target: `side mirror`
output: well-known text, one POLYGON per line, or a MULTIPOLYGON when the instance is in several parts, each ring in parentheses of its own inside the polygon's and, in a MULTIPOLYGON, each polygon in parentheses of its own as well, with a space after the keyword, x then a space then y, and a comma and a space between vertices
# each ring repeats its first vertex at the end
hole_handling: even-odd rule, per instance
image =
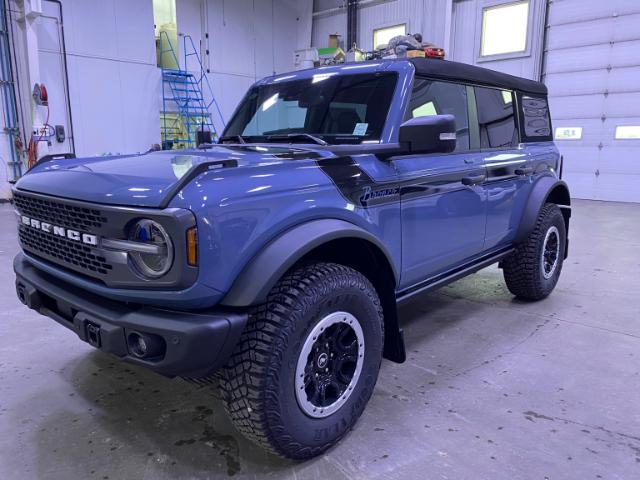
POLYGON ((452 115, 435 115, 433 116, 422 116, 411 119, 401 124, 399 131, 399 140, 400 144, 407 148, 408 153, 413 154, 424 153, 450 153, 454 151, 456 147, 456 132, 455 117, 452 115))

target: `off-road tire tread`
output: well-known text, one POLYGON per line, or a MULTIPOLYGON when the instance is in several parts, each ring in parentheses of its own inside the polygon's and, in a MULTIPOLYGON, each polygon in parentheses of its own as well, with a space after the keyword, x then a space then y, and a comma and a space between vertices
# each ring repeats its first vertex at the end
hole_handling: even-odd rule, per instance
POLYGON ((250 313, 247 325, 229 361, 220 373, 220 388, 226 411, 238 431, 255 443, 274 454, 289 458, 298 459, 312 458, 336 443, 337 438, 327 444, 311 448, 294 441, 283 429, 279 420, 280 414, 273 406, 277 404, 278 371, 276 366, 281 364, 283 351, 295 320, 292 310, 296 308, 302 311, 313 304, 315 299, 322 296, 330 285, 346 281, 352 286, 358 287, 367 295, 378 311, 380 329, 384 329, 382 308, 375 289, 365 276, 351 268, 333 263, 310 263, 296 268, 282 278, 270 292, 266 302, 254 308, 250 313))
MULTIPOLYGON (((533 301, 542 299, 548 296, 554 288, 562 268, 562 257, 558 265, 553 285, 550 289, 543 284, 539 275, 540 261, 540 254, 539 250, 548 229, 554 217, 559 216, 562 220, 564 229, 564 219, 558 206, 548 202, 542 207, 533 230, 526 241, 517 246, 515 251, 502 261, 503 274, 508 290, 519 299, 533 301)), ((561 254, 565 251, 562 247, 561 254)))

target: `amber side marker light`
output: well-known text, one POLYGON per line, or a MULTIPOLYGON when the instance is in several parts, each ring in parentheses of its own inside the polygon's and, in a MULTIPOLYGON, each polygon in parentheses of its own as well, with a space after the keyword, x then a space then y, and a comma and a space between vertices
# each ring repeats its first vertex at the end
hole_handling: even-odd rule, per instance
POLYGON ((187 236, 187 261, 190 266, 197 266, 197 227, 193 227, 188 229, 186 234, 187 236))

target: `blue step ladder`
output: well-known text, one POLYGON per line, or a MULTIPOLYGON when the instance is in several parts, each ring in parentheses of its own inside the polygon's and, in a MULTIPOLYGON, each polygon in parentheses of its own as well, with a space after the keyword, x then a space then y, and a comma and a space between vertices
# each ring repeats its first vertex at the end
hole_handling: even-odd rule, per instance
POLYGON ((212 142, 217 141, 218 132, 212 119, 212 108, 215 112, 220 124, 224 128, 225 122, 200 58, 191 36, 187 35, 183 36, 183 60, 184 70, 180 65, 177 54, 166 32, 161 30, 159 51, 163 85, 162 138, 162 149, 197 147, 197 132, 202 130, 211 132, 212 142), (200 73, 195 73, 187 70, 189 57, 193 57, 200 73), (164 66, 166 56, 173 60, 169 66, 164 66))

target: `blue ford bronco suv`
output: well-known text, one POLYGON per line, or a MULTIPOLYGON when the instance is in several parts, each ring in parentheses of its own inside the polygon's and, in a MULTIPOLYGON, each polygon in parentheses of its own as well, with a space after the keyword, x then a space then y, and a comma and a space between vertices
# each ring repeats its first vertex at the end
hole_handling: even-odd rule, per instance
POLYGON ((269 77, 253 84, 233 115, 218 144, 181 151, 157 151, 139 155, 42 161, 16 183, 13 193, 22 251, 14 260, 17 294, 22 303, 75 332, 82 340, 117 357, 167 376, 218 381, 226 408, 239 432, 278 455, 298 459, 317 456, 339 440, 357 421, 372 394, 383 357, 396 362, 405 361, 404 341, 396 310, 398 303, 498 262, 509 290, 518 298, 537 301, 551 294, 567 254, 570 201, 568 187, 561 179, 561 159, 553 140, 545 85, 481 68, 435 59, 374 61, 325 67, 269 77))

